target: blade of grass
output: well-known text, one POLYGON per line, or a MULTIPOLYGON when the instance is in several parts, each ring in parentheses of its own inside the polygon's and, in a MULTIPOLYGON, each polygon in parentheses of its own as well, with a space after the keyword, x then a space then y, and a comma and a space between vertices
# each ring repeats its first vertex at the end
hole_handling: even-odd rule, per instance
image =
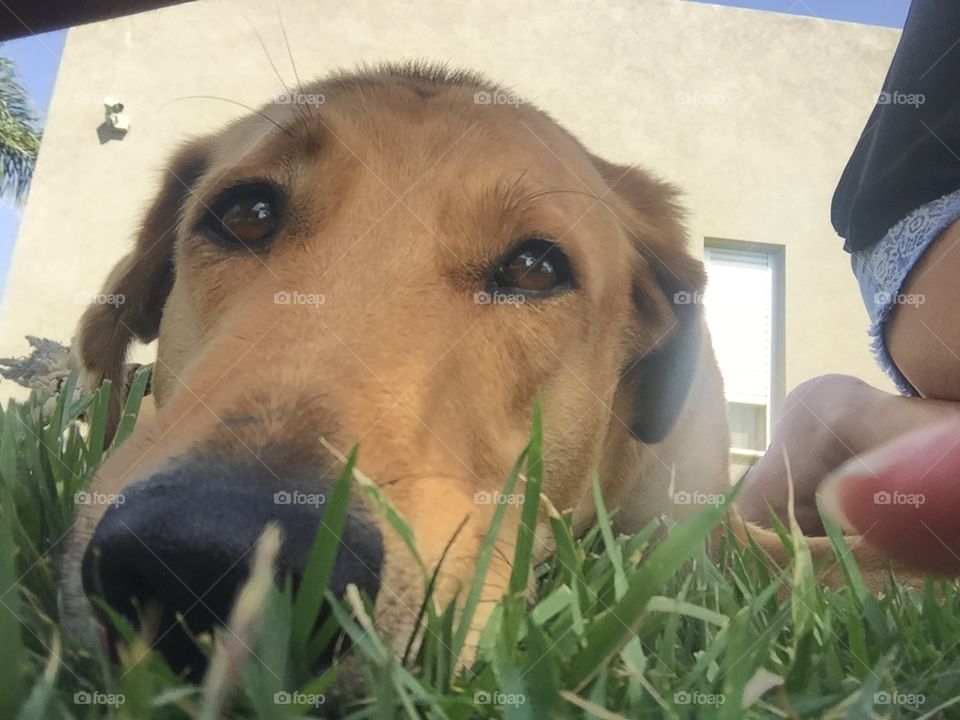
MULTIPOLYGON (((497 503, 491 523, 483 538, 477 560, 477 569, 463 608, 460 620, 454 638, 453 651, 459 654, 463 647, 481 595, 494 548, 507 507, 507 503, 497 503)), ((504 486, 503 495, 507 496, 511 495, 519 477, 521 468, 526 460, 528 449, 524 449, 510 473, 504 486)))
POLYGON ((110 380, 105 380, 102 385, 96 392, 91 408, 90 428, 87 445, 88 449, 87 459, 88 467, 92 469, 99 467, 103 455, 107 421, 109 414, 109 402, 111 391, 111 384, 110 380))
POLYGON ((579 691, 632 636, 631 631, 639 622, 651 597, 679 570, 720 521, 726 512, 728 502, 712 505, 690 520, 674 527, 650 554, 644 563, 637 571, 635 578, 623 598, 593 621, 585 632, 585 647, 572 661, 565 678, 565 685, 579 691))
POLYGON ((614 539, 610 518, 604 503, 597 473, 593 473, 591 478, 597 519, 604 542, 606 553, 614 569, 614 585, 616 601, 620 601, 626 593, 628 587, 623 565, 621 549, 614 539))
POLYGON ((0 673, 0 717, 14 717, 24 697, 24 687, 22 671, 28 664, 20 634, 21 600, 21 589, 18 583, 14 537, 15 508, 12 495, 4 486, 0 491, 0 548, 4 548, 0 555, 0 602, 0 646, 3 650, 4 660, 7 670, 0 673))
POLYGON ((787 507, 790 537, 793 545, 791 603, 791 611, 796 635, 798 639, 811 630, 816 620, 812 610, 813 604, 805 600, 817 591, 817 584, 810 550, 795 515, 795 488, 790 464, 786 449, 783 450, 783 457, 786 469, 788 496, 787 507))
POLYGON ((295 649, 302 658, 310 636, 316 624, 341 543, 340 539, 345 526, 353 479, 353 469, 358 455, 355 447, 348 456, 346 465, 334 485, 315 538, 313 546, 294 603, 292 629, 292 641, 295 649))
POLYGON ((547 504, 552 532, 556 543, 556 551, 563 569, 569 574, 572 590, 571 606, 573 623, 572 628, 577 635, 582 637, 586 627, 584 616, 584 609, 589 606, 592 600, 585 580, 582 575, 582 558, 569 526, 551 504, 547 504))
MULTIPOLYGON (((389 499, 375 483, 358 468, 353 467, 353 476, 358 485, 372 502, 375 508, 382 512, 393 529, 401 538, 412 554, 420 569, 423 576, 427 577, 429 572, 422 560, 416 546, 415 535, 407 522, 389 499)), ((324 438, 320 436, 319 440, 322 446, 333 454, 342 464, 346 464, 347 458, 335 447, 324 438)))
POLYGON ((445 560, 451 548, 469 520, 465 517, 457 527, 445 546, 434 570, 431 574, 425 592, 424 597, 419 607, 413 631, 410 636, 401 659, 401 664, 406 665, 415 644, 418 632, 431 605, 437 581, 445 560))
POLYGON ((50 705, 55 702, 55 685, 61 663, 61 642, 59 634, 54 634, 51 640, 50 655, 40 680, 33 688, 28 698, 17 715, 17 720, 48 720, 55 714, 50 705))
POLYGON ((521 596, 527 592, 539 507, 543 476, 543 465, 542 458, 543 446, 542 419, 539 399, 534 403, 531 435, 526 456, 526 471, 525 476, 526 484, 520 525, 518 529, 514 560, 509 586, 510 595, 521 596))
POLYGON ((147 366, 142 366, 135 373, 126 397, 126 401, 111 444, 111 449, 118 447, 128 438, 135 426, 136 422, 151 374, 151 369, 147 366))

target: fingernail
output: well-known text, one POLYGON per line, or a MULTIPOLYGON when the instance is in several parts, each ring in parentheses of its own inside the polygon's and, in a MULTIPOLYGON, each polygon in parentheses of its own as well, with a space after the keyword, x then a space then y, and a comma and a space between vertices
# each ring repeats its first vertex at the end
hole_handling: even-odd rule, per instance
POLYGON ((824 514, 847 534, 858 533, 857 529, 844 510, 846 498, 845 490, 858 479, 870 474, 860 459, 855 457, 830 474, 821 484, 817 493, 819 506, 824 514))
POLYGON ((865 526, 873 525, 875 509, 865 503, 876 491, 890 491, 897 489, 907 492, 916 492, 932 486, 944 472, 956 464, 944 462, 950 452, 957 449, 957 439, 960 435, 960 419, 952 419, 923 427, 889 442, 862 455, 853 457, 834 471, 822 482, 818 492, 819 503, 827 517, 848 533, 864 532, 864 528, 855 524, 855 519, 865 526))

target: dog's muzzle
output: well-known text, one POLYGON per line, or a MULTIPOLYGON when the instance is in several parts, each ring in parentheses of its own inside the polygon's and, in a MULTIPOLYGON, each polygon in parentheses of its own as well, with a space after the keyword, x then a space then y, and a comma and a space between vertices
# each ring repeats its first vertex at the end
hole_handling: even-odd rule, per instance
MULTIPOLYGON (((177 462, 174 467, 124 488, 121 504, 112 505, 101 518, 83 558, 83 587, 88 596, 102 597, 109 606, 137 628, 145 611, 160 613, 152 642, 174 669, 195 680, 202 676, 207 661, 192 637, 226 623, 235 596, 248 575, 258 537, 270 522, 279 525, 283 539, 277 562, 279 576, 290 575, 297 589, 324 516, 326 495, 333 481, 279 479, 255 460, 241 467, 200 460, 177 462)), ((329 589, 339 597, 351 583, 373 599, 379 589, 383 550, 381 531, 365 516, 362 507, 351 507, 341 537, 329 589)), ((115 636, 112 623, 100 613, 114 651, 115 636)))

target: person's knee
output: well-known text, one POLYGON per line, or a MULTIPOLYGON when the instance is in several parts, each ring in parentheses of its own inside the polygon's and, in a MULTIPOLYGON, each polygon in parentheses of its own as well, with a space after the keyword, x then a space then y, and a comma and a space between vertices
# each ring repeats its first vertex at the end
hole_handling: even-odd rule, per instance
POLYGON ((823 533, 815 498, 820 481, 832 470, 853 455, 858 444, 853 436, 868 407, 882 392, 857 378, 840 374, 829 374, 805 380, 788 394, 781 413, 774 424, 772 441, 766 453, 748 473, 744 490, 738 501, 739 510, 746 519, 766 525, 770 509, 785 522, 787 518, 788 476, 793 480, 796 499, 795 515, 804 532, 816 534, 823 533))
POLYGON ((853 376, 835 373, 831 373, 809 379, 799 384, 786 396, 780 417, 775 419, 774 435, 776 436, 776 426, 782 422, 795 423, 805 418, 815 428, 829 430, 831 425, 848 416, 850 410, 860 407, 863 401, 879 391, 862 380, 853 376))

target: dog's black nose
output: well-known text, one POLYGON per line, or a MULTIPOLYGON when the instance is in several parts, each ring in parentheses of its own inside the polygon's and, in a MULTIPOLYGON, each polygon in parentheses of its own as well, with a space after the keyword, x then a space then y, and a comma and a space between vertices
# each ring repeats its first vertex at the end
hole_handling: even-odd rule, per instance
MULTIPOLYGON (((204 472, 184 466, 138 482, 126 488, 100 520, 83 559, 83 581, 86 594, 99 597, 135 626, 152 613, 159 613, 154 645, 174 668, 197 680, 205 669, 205 657, 191 637, 226 622, 235 596, 247 576, 258 538, 269 522, 278 524, 284 537, 277 561, 279 574, 290 574, 297 588, 324 516, 326 491, 307 483, 281 486, 275 478, 250 478, 251 468, 231 472, 225 468, 204 472)), ((351 509, 342 532, 330 584, 331 591, 341 596, 350 583, 372 598, 377 594, 383 555, 382 537, 377 527, 358 509, 351 509)))

